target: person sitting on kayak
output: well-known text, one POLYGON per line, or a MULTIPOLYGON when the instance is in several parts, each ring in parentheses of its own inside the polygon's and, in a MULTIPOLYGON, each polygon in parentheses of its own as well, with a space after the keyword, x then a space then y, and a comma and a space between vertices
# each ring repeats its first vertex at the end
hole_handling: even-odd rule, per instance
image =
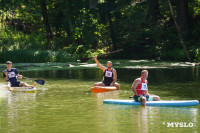
POLYGON ((3 75, 5 82, 9 83, 8 84, 9 89, 11 87, 35 87, 37 84, 35 81, 33 85, 28 85, 27 83, 23 82, 21 82, 17 81, 17 78, 22 79, 23 77, 23 76, 19 74, 16 68, 12 68, 12 63, 11 61, 7 61, 6 64, 7 69, 3 71, 3 75))
POLYGON ((135 80, 132 85, 132 90, 134 93, 134 97, 133 97, 136 102, 141 102, 143 106, 146 106, 146 101, 159 101, 160 99, 160 97, 155 95, 150 95, 148 92, 148 85, 147 87, 148 82, 147 80, 148 76, 148 72, 147 70, 143 70, 141 73, 141 77, 136 79, 135 80))
POLYGON ((101 82, 95 83, 94 86, 114 86, 118 89, 120 89, 120 85, 116 82, 117 80, 117 74, 116 70, 112 68, 112 62, 110 61, 107 62, 107 68, 99 63, 97 59, 97 56, 94 57, 96 63, 98 66, 104 73, 103 81, 101 82))

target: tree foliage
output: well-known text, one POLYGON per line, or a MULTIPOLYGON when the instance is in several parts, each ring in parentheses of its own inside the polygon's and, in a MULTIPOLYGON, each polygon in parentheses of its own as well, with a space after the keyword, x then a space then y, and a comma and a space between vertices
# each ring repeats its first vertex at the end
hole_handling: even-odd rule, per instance
MULTIPOLYGON (((174 22, 170 12, 170 9, 167 1, 159 0, 57 0, 59 1, 51 0, 18 0, 0 0, 0 18, 1 22, 0 27, 1 31, 0 36, 0 52, 19 50, 42 50, 63 51, 71 55, 75 55, 80 58, 90 56, 99 51, 110 51, 122 48, 124 49, 123 53, 111 55, 114 58, 143 59, 143 58, 150 59, 173 60, 186 61, 187 59, 178 36, 174 22)), ((175 16, 187 48, 192 59, 197 61, 199 57, 200 38, 199 39, 200 25, 200 0, 174 0, 176 1, 171 1, 175 16)))

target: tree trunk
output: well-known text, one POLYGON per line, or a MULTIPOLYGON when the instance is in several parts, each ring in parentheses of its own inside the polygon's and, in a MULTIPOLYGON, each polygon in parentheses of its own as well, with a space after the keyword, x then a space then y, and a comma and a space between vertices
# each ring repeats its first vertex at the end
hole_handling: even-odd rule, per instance
POLYGON ((116 42, 115 33, 113 24, 112 19, 111 12, 115 7, 115 0, 108 0, 107 4, 108 12, 107 10, 108 20, 110 33, 112 41, 114 51, 115 50, 117 49, 116 42))
POLYGON ((98 0, 89 0, 89 7, 90 9, 95 7, 98 3, 98 0))
POLYGON ((117 49, 116 42, 114 29, 112 20, 110 12, 108 14, 109 28, 112 41, 113 45, 113 49, 116 50, 117 49))
POLYGON ((47 49, 51 48, 52 47, 51 44, 51 40, 53 36, 52 33, 49 21, 48 16, 46 4, 46 0, 41 0, 41 6, 40 4, 41 8, 41 12, 43 17, 43 20, 46 32, 47 42, 47 49))
POLYGON ((169 5, 171 14, 175 24, 178 34, 180 42, 186 55, 186 56, 191 63, 191 59, 189 53, 185 44, 185 42, 182 35, 179 24, 177 22, 175 18, 175 17, 172 6, 170 0, 168 0, 169 5))
POLYGON ((148 7, 148 12, 147 16, 150 20, 155 21, 160 17, 160 12, 158 0, 148 0, 148 4, 149 8, 148 7))
POLYGON ((186 42, 188 39, 189 35, 188 20, 188 0, 177 0, 176 3, 177 19, 177 23, 179 24, 181 32, 183 36, 183 38, 186 42))

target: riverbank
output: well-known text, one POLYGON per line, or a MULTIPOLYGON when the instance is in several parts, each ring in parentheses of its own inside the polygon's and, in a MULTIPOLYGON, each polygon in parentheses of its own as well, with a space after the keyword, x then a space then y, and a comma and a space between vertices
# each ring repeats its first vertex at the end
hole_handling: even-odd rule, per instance
MULTIPOLYGON (((198 67, 199 64, 195 63, 183 62, 175 62, 163 61, 145 60, 112 60, 114 69, 115 68, 119 68, 136 69, 150 69, 163 68, 186 67, 198 67)), ((13 63, 13 67, 14 67, 21 71, 25 71, 44 70, 56 70, 75 69, 85 69, 96 68, 97 66, 93 60, 89 60, 91 61, 85 63, 77 62, 58 63, 49 63, 51 62, 43 63, 13 63)), ((107 60, 101 59, 99 61, 102 65, 106 65, 107 60)), ((0 64, 0 66, 2 70, 6 68, 4 64, 0 64)))

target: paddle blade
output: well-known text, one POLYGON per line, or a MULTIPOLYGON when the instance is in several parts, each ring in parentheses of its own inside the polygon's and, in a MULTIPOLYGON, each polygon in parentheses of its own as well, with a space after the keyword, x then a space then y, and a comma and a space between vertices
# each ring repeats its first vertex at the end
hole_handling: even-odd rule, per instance
POLYGON ((36 82, 41 85, 44 85, 45 81, 43 80, 33 80, 36 82))

